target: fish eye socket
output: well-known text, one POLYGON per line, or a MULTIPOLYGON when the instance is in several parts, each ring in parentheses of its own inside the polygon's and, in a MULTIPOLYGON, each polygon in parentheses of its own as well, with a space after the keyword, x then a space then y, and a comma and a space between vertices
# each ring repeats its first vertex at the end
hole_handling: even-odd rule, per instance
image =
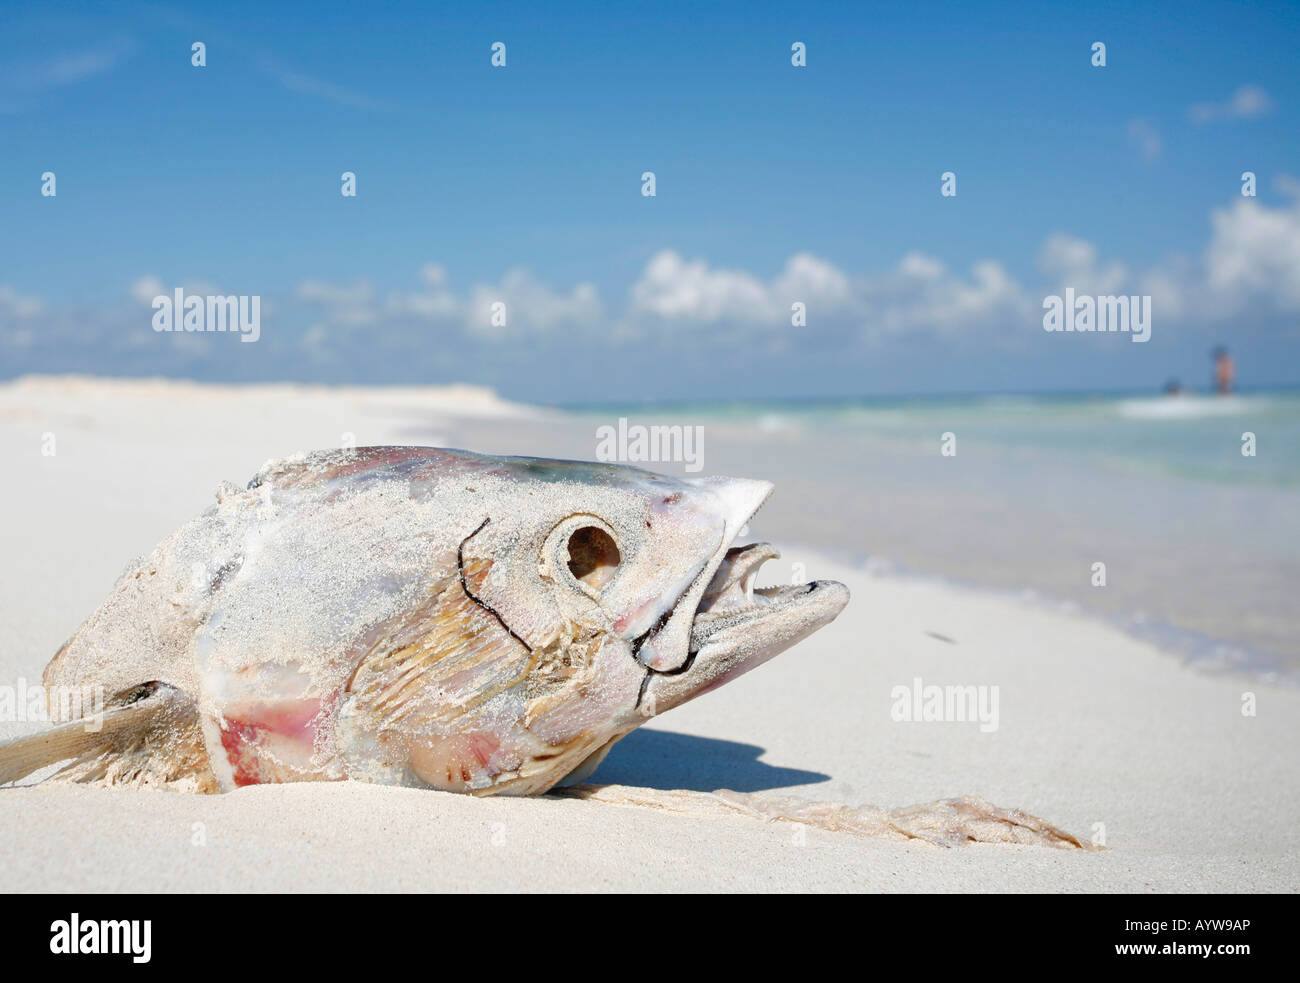
POLYGON ((608 532, 596 526, 588 525, 576 529, 568 538, 568 567, 574 578, 597 590, 603 589, 613 578, 621 561, 621 556, 617 545, 608 532))

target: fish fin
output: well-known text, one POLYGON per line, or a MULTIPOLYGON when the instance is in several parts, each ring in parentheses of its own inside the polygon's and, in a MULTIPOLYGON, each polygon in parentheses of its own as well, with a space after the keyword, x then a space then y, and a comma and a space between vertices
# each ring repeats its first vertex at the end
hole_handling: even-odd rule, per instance
POLYGON ((219 789, 210 769, 197 710, 192 700, 180 690, 162 683, 152 681, 120 692, 106 702, 103 711, 0 745, 0 785, 16 781, 54 764, 67 763, 51 777, 60 780, 111 785, 175 786, 198 792, 214 792, 219 789))
POLYGON ((967 796, 889 810, 868 806, 848 806, 830 802, 816 802, 772 794, 648 789, 625 786, 588 784, 554 789, 552 795, 605 802, 613 805, 647 807, 689 816, 718 817, 737 814, 770 823, 780 821, 862 836, 917 840, 942 847, 958 846, 970 842, 1003 843, 1046 846, 1069 849, 1098 849, 1045 821, 1016 809, 1003 809, 977 797, 967 796))

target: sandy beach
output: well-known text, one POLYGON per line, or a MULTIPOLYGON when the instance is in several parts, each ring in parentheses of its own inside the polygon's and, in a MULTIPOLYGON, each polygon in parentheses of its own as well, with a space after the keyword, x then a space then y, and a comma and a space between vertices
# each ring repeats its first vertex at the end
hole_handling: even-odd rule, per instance
MULTIPOLYGON (((218 797, 23 782, 0 790, 0 858, 6 891, 133 891, 320 890, 1293 892, 1300 888, 1300 690, 1231 670, 1213 675, 1118 627, 1103 606, 1052 605, 1024 592, 1064 595, 1006 572, 988 587, 954 586, 953 580, 972 581, 980 558, 969 544, 952 545, 971 575, 925 562, 924 549, 889 549, 890 506, 902 510, 908 491, 887 481, 877 508, 883 552, 905 560, 908 573, 848 561, 852 536, 832 549, 836 525, 847 526, 843 487, 810 466, 790 465, 802 453, 837 468, 834 445, 750 437, 713 444, 704 471, 773 479, 778 485, 753 534, 774 543, 784 556, 763 570, 779 579, 799 564, 805 577, 842 580, 853 601, 835 623, 750 675, 655 719, 619 744, 592 780, 640 787, 711 792, 714 788, 891 807, 964 795, 1026 810, 1090 842, 1104 841, 1105 851, 1072 851, 985 843, 945 849, 741 818, 704 819, 574 799, 477 799, 430 791, 341 783, 251 787, 218 797), (997 723, 894 720, 896 688, 918 685, 997 687, 997 723)), ((493 452, 590 457, 591 426, 574 418, 499 401, 477 388, 327 388, 34 377, 0 385, 0 448, 7 463, 0 503, 5 564, 0 569, 0 686, 38 684, 43 666, 88 614, 97 607, 127 564, 206 506, 221 481, 243 484, 268 459, 355 440, 356 444, 432 444, 493 452)), ((899 521, 923 524, 926 511, 945 508, 940 490, 917 481, 911 516, 899 521)), ((17 718, 0 721, 4 739, 38 730, 42 724, 17 718)), ((870 482, 858 482, 858 502, 873 503, 870 482)))

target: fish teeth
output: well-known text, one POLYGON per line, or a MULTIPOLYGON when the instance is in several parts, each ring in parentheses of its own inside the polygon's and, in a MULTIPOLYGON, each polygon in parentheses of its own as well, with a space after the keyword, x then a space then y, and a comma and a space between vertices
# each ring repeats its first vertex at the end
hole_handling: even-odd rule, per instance
POLYGON ((758 570, 766 560, 776 558, 780 554, 769 544, 761 543, 730 549, 701 600, 696 612, 697 617, 709 615, 716 617, 749 609, 760 603, 766 603, 766 598, 755 594, 754 584, 758 570))

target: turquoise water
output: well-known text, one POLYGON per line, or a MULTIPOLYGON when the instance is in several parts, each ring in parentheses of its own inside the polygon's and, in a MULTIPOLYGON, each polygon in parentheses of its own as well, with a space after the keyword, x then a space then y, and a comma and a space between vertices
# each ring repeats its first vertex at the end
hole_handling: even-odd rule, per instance
POLYGON ((613 413, 666 420, 748 423, 775 433, 808 429, 820 432, 849 431, 905 446, 936 442, 943 432, 955 433, 960 446, 969 441, 1035 457, 1069 459, 1078 465, 1131 473, 1300 488, 1300 391, 1273 391, 1226 396, 1190 395, 973 396, 936 398, 702 402, 689 404, 583 407, 576 412, 607 417, 613 413), (1255 434, 1254 456, 1242 454, 1245 433, 1255 434))
MULTIPOLYGON (((704 472, 764 477, 778 489, 759 517, 764 536, 885 561, 886 565, 996 590, 1027 591, 1104 615, 1196 664, 1300 682, 1300 416, 1300 391, 1250 392, 1229 397, 1128 394, 734 402, 586 407, 576 411, 583 432, 626 415, 632 422, 703 425, 704 472), (1089 572, 1098 560, 1110 570, 1104 590, 1093 584, 1089 572), (940 454, 945 433, 955 434, 957 456, 940 454), (1254 456, 1243 455, 1243 434, 1254 434, 1254 456)), ((578 443, 568 453, 590 455, 590 445, 578 443)))

